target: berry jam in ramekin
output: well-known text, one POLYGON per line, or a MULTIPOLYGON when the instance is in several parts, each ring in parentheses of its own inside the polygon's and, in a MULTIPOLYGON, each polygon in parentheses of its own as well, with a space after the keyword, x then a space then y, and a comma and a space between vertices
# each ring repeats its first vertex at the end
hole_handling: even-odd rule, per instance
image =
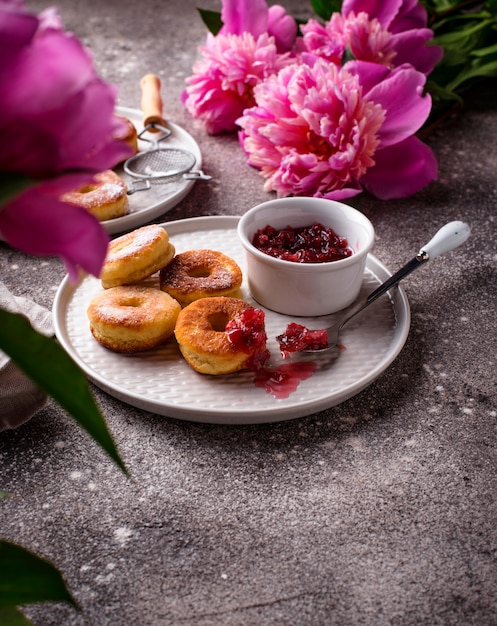
POLYGON ((260 251, 273 257, 288 261, 302 263, 322 263, 340 260, 351 256, 353 252, 349 246, 346 238, 340 236, 332 229, 324 226, 317 221, 308 226, 298 227, 287 226, 282 229, 277 229, 270 225, 256 231, 252 239, 252 244, 260 251))

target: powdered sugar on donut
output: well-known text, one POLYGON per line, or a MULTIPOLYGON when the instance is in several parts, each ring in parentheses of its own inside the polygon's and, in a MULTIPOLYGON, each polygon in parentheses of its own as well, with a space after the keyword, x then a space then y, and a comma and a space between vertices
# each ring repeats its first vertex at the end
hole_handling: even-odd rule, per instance
POLYGON ((122 193, 123 189, 123 184, 115 183, 105 183, 100 189, 101 193, 105 196, 115 199, 119 197, 122 193))
POLYGON ((237 296, 242 280, 242 272, 234 260, 220 252, 206 249, 188 251, 177 255, 161 272, 160 277, 161 289, 167 292, 178 300, 183 306, 199 298, 218 296, 237 296))
POLYGON ((137 229, 110 242, 107 257, 101 272, 102 285, 105 289, 116 286, 136 283, 150 276, 167 265, 175 255, 175 248, 169 241, 169 237, 166 231, 160 226, 156 224, 151 224, 137 229))
POLYGON ((111 262, 115 260, 120 260, 134 257, 146 248, 147 248, 162 240, 168 241, 168 236, 166 232, 162 227, 155 225, 150 225, 135 230, 116 239, 110 244, 107 258, 107 262, 111 262))
POLYGON ((78 190, 64 194, 61 199, 65 202, 78 206, 90 212, 98 219, 102 221, 125 215, 128 209, 127 186, 123 179, 112 170, 107 170, 100 173, 95 176, 95 183, 86 186, 78 190))

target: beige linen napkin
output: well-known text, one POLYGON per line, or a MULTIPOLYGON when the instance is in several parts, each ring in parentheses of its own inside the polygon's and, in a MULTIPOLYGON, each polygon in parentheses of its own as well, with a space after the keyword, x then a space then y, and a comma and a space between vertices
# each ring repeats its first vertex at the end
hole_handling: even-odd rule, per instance
MULTIPOLYGON (((22 372, 17 367, 6 354, 0 351, 0 431, 16 427, 26 422, 40 409, 44 406, 48 397, 22 372)), ((23 297, 16 297, 6 288, 4 284, 0 282, 0 307, 12 313, 22 314, 28 318, 35 330, 47 336, 52 336, 54 332, 51 312, 45 308, 23 297)))

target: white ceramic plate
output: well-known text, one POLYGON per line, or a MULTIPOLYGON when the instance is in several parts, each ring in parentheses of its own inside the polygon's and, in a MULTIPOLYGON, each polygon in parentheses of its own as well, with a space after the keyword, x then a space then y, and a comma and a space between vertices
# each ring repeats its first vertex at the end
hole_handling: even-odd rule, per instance
MULTIPOLYGON (((109 234, 118 234, 134 229, 159 217, 178 204, 191 190, 196 180, 175 179, 171 182, 151 185, 150 190, 138 191, 128 196, 129 204, 129 212, 126 216, 102 222, 103 226, 109 234)), ((196 161, 193 169, 201 169, 202 163, 200 148, 191 135, 181 127, 171 122, 167 122, 173 134, 161 143, 161 147, 173 147, 186 149, 194 154, 196 161)), ((130 119, 136 127, 138 134, 143 130, 143 114, 138 110, 122 107, 116 107, 116 113, 130 119)), ((134 178, 125 173, 122 166, 117 166, 114 170, 130 185, 134 178)), ((151 143, 140 140, 139 145, 140 150, 150 149, 151 143)), ((148 132, 146 136, 156 141, 157 137, 148 132)))
MULTIPOLYGON (((363 390, 387 368, 400 352, 407 338, 410 324, 410 309, 403 289, 394 289, 391 298, 383 295, 366 312, 350 322, 343 331, 341 341, 346 348, 334 362, 325 356, 313 357, 318 366, 316 372, 308 379, 301 382, 295 392, 285 399, 278 399, 254 385, 254 373, 246 372, 217 377, 198 374, 189 367, 183 359, 174 340, 154 351, 133 355, 123 355, 111 352, 97 343, 90 333, 86 310, 89 302, 101 289, 100 281, 92 277, 85 277, 75 286, 65 277, 56 294, 53 310, 57 338, 90 379, 104 391, 128 404, 153 413, 189 421, 224 424, 246 424, 276 422, 309 415, 341 403, 363 390)), ((239 217, 217 217, 192 218, 163 224, 178 252, 199 248, 215 249, 228 254, 245 270, 244 254, 237 236, 236 228, 239 217)), ((283 363, 275 337, 283 332, 291 318, 266 310, 266 326, 272 366, 283 363)), ((365 295, 391 275, 374 256, 370 255, 361 295, 365 295)), ((298 318, 299 322, 311 328, 326 326, 333 316, 325 318, 298 318)), ((242 287, 244 299, 258 306, 251 297, 245 282, 242 287)))

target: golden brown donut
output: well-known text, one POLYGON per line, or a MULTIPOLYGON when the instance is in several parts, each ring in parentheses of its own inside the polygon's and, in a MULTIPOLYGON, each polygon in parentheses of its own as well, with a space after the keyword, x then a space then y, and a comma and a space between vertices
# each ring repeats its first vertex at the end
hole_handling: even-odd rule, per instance
POLYGON ((175 248, 169 241, 169 237, 165 229, 158 225, 153 224, 136 229, 115 239, 109 243, 106 259, 100 275, 102 285, 105 289, 116 286, 136 283, 150 276, 167 265, 174 256, 175 248))
POLYGON ((166 341, 173 336, 175 324, 181 308, 178 302, 167 294, 155 288, 134 285, 115 287, 101 292, 94 297, 88 306, 87 313, 90 323, 90 330, 97 341, 107 348, 117 352, 130 353, 152 349, 166 341))
POLYGON ((201 298, 223 296, 241 298, 242 272, 234 260, 220 252, 204 249, 192 250, 176 255, 172 262, 160 272, 160 287, 179 301, 181 305, 185 306, 194 301, 201 298))
POLYGON ((113 136, 113 139, 120 141, 124 141, 132 148, 133 152, 128 158, 138 153, 138 134, 136 128, 129 118, 119 115, 114 116, 122 122, 121 128, 116 131, 113 136))
POLYGON ((241 350, 230 340, 226 331, 226 325, 248 309, 254 310, 252 306, 240 299, 227 297, 211 297, 196 300, 185 307, 178 316, 175 329, 175 336, 182 354, 188 364, 196 371, 203 374, 218 375, 226 374, 252 367, 254 357, 260 362, 260 354, 265 351, 265 332, 263 346, 260 342, 241 350))
POLYGON ((75 191, 64 194, 60 200, 83 208, 93 215, 100 221, 105 221, 126 215, 128 211, 128 206, 127 186, 123 179, 111 170, 105 170, 95 176, 95 182, 87 185, 75 191))

